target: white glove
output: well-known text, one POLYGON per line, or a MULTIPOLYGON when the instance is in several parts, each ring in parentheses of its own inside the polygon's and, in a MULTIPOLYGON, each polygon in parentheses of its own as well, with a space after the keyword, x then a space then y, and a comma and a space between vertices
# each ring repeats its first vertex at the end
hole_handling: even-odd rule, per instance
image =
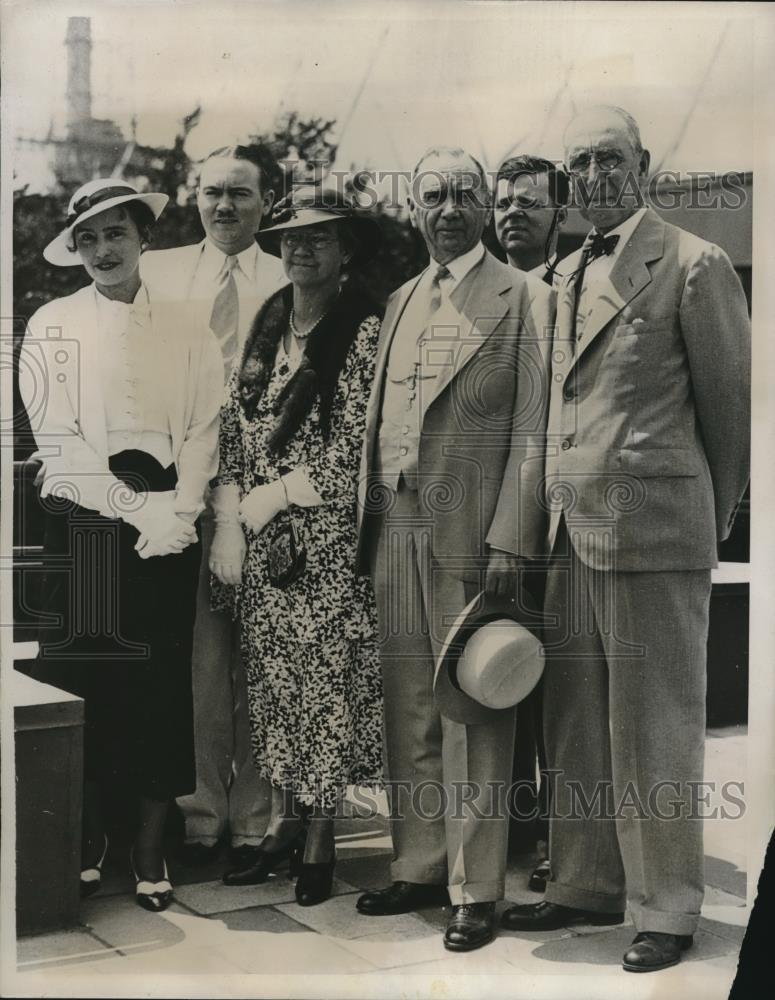
POLYGON ((234 519, 232 522, 222 521, 217 522, 209 556, 209 568, 222 583, 235 586, 241 583, 242 573, 242 568, 247 548, 242 526, 234 519))
POLYGON ((273 482, 256 487, 243 499, 239 507, 238 519, 250 531, 258 533, 282 510, 287 508, 286 493, 281 480, 279 479, 273 482))
POLYGON ((123 513, 122 518, 138 530, 139 536, 135 548, 142 558, 180 552, 190 544, 196 541, 197 535, 195 527, 175 512, 173 507, 175 498, 174 490, 164 493, 138 493, 139 506, 135 510, 123 513))

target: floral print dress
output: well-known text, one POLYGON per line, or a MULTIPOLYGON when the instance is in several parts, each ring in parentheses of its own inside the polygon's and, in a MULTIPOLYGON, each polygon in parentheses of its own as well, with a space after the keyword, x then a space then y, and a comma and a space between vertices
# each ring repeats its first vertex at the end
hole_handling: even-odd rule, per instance
POLYGON ((372 315, 362 321, 338 378, 331 413, 329 439, 323 440, 317 401, 278 462, 265 445, 276 420, 272 406, 299 364, 279 345, 272 375, 252 420, 247 419, 240 402, 237 372, 233 375, 221 416, 219 484, 238 484, 242 497, 255 487, 301 465, 324 503, 313 507, 294 506, 292 512, 308 554, 305 573, 283 591, 270 585, 267 569, 267 544, 288 515, 283 511, 259 533, 246 532, 247 550, 240 587, 226 587, 213 578, 213 608, 230 609, 241 622, 242 651, 247 675, 253 756, 259 773, 277 787, 289 788, 305 804, 333 810, 348 784, 377 785, 381 780, 382 742, 382 696, 374 599, 370 580, 355 575, 356 523, 356 493, 367 404, 374 372, 379 319, 372 315))

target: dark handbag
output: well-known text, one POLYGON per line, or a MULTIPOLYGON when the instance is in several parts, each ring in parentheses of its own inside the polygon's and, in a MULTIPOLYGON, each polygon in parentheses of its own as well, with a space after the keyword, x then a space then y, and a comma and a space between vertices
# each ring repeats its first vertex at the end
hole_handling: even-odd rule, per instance
POLYGON ((307 553, 294 517, 288 509, 287 520, 276 528, 274 536, 269 544, 267 556, 268 575, 270 584, 276 588, 285 589, 301 577, 306 569, 307 553))

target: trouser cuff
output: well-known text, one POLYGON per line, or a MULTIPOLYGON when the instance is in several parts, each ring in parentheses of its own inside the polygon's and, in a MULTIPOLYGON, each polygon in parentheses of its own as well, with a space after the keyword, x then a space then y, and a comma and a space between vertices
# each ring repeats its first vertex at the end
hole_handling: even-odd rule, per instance
POLYGON ((495 902, 504 898, 505 886, 503 882, 484 882, 480 883, 466 883, 447 886, 451 904, 455 906, 470 903, 495 902))
POLYGON ((216 836, 203 835, 194 833, 187 833, 185 839, 185 844, 201 844, 207 847, 214 847, 218 842, 219 838, 216 836))
POLYGON ((544 898, 548 902, 568 907, 603 913, 617 913, 624 912, 626 905, 626 895, 613 895, 600 893, 555 882, 549 882, 546 887, 544 898))
POLYGON ((689 914, 655 910, 631 903, 630 911, 636 930, 640 933, 651 932, 678 935, 693 935, 697 931, 700 913, 689 914))
POLYGON ((403 861, 396 861, 391 864, 390 871, 392 881, 404 881, 419 884, 445 885, 448 877, 446 866, 419 865, 403 861))
POLYGON ((254 834, 244 835, 232 834, 231 843, 231 847, 236 848, 247 845, 250 846, 257 846, 261 843, 265 836, 265 834, 253 835, 254 834))

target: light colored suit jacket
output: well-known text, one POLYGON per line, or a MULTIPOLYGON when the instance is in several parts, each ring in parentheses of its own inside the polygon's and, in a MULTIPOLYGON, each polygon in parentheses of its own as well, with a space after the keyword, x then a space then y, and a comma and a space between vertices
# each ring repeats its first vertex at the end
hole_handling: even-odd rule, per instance
MULTIPOLYGON (((205 322, 209 323, 213 302, 213 295, 209 293, 204 297, 196 286, 195 277, 205 244, 204 240, 198 243, 169 249, 145 252, 141 258, 141 274, 155 299, 173 302, 195 302, 200 309, 205 322)), ((288 282, 280 259, 266 253, 257 247, 257 264, 254 289, 254 294, 248 302, 241 301, 241 308, 245 307, 251 319, 269 296, 288 282)), ((241 324, 240 351, 251 324, 241 324)))
MULTIPOLYGON (((99 334, 94 284, 52 301, 41 307, 30 320, 20 355, 19 385, 38 448, 35 457, 43 462, 38 478, 44 497, 50 493, 82 503, 87 481, 89 495, 95 496, 94 484, 99 482, 105 501, 99 510, 116 510, 122 498, 108 466, 107 431, 99 358, 99 334)), ((178 480, 176 508, 182 511, 202 509, 205 488, 217 470, 218 418, 223 395, 223 363, 218 343, 192 304, 156 302, 151 297, 150 307, 156 362, 166 374, 168 391, 165 397, 178 480)))
MULTIPOLYGON (((488 546, 530 558, 544 553, 547 515, 541 503, 539 486, 544 465, 549 356, 554 318, 554 294, 543 282, 502 264, 487 252, 452 292, 449 299, 456 312, 456 324, 432 335, 439 362, 430 398, 425 399, 418 454, 419 505, 432 521, 431 545, 433 557, 457 578, 476 582, 488 559, 488 546)), ((407 303, 422 274, 403 284, 389 299, 381 329, 374 383, 369 403, 359 486, 359 572, 369 572, 381 522, 379 476, 375 463, 386 366, 392 340, 407 303)))
MULTIPOLYGON (((720 248, 668 223, 649 208, 615 262, 606 288, 591 304, 579 345, 573 342, 573 277, 566 277, 558 290, 557 327, 553 352, 547 464, 547 502, 551 508, 550 545, 564 509, 569 528, 577 528, 586 541, 574 544, 580 557, 594 568, 630 571, 689 570, 716 566, 718 543, 726 538, 749 477, 750 415, 750 327, 743 290, 726 254, 720 248)), ((565 259, 561 269, 567 276, 579 266, 579 252, 565 259)))

